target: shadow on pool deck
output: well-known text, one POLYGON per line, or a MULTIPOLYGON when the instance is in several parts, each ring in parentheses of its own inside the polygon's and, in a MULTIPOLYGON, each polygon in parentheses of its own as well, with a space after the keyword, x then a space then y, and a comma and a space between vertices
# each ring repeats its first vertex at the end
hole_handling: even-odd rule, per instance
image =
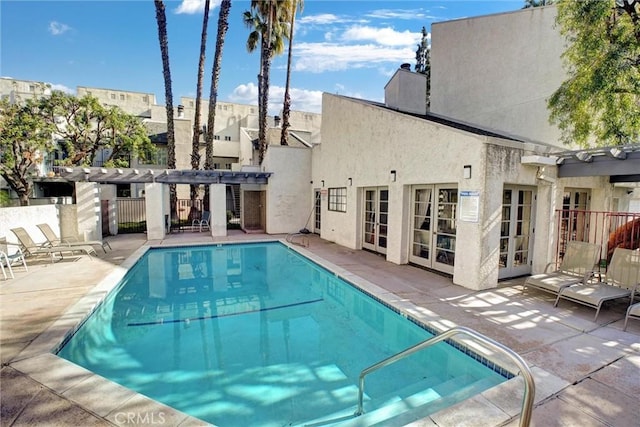
MULTIPOLYGON (((622 331, 625 302, 607 304, 596 321, 592 321, 595 310, 563 301, 555 308, 550 295, 532 291, 521 293, 522 279, 502 282, 495 289, 472 291, 452 284, 452 279, 410 266, 399 266, 385 261, 383 257, 364 251, 353 250, 310 236, 308 251, 392 293, 417 316, 434 320, 440 327, 467 326, 515 350, 532 368, 536 382, 536 401, 531 426, 636 426, 640 415, 640 321, 631 320, 626 332, 622 331)), ((158 408, 154 403, 121 387, 103 393, 100 384, 84 378, 81 370, 58 368, 55 356, 49 355, 51 336, 59 337, 77 321, 77 311, 90 309, 77 304, 85 295, 102 292, 95 286, 110 274, 121 274, 120 264, 147 242, 144 235, 122 235, 109 239, 114 250, 99 254, 99 259, 70 258, 53 263, 29 260, 29 271, 15 267, 16 278, 0 281, 1 426, 34 425, 53 425, 70 426, 151 424, 158 425, 204 425, 199 420, 168 411, 159 418, 152 418, 158 408), (75 375, 85 381, 84 386, 66 390, 59 382, 75 375), (146 414, 147 418, 127 418, 128 414, 146 414)), ((517 426, 523 387, 519 379, 487 391, 460 404, 410 424, 414 426, 517 426)), ((212 238, 204 233, 179 233, 151 244, 172 244, 281 238, 285 236, 250 235, 234 232, 224 238, 212 238)))

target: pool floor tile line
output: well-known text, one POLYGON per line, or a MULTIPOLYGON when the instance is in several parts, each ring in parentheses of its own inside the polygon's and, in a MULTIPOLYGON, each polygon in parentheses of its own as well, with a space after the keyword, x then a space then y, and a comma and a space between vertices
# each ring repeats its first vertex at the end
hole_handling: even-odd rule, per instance
POLYGON ((265 307, 251 310, 247 310, 239 312, 220 314, 205 316, 189 317, 185 318, 153 321, 147 322, 138 322, 128 323, 127 326, 142 326, 159 325, 177 323, 188 323, 192 321, 196 321, 243 315, 269 311, 316 303, 324 301, 323 298, 316 299, 271 307, 265 307))
MULTIPOLYGON (((372 253, 345 248, 311 234, 309 246, 303 250, 340 268, 340 273, 369 284, 381 299, 442 330, 457 325, 470 327, 518 351, 532 369, 536 383, 536 406, 533 411, 532 426, 626 426, 640 419, 637 397, 640 384, 631 377, 640 370, 640 321, 630 321, 626 332, 621 331, 625 303, 607 304, 593 323, 593 310, 564 301, 557 309, 547 295, 533 291, 521 292, 521 278, 499 283, 496 289, 472 291, 452 284, 450 279, 416 267, 395 265, 372 253)), ((0 282, 0 334, 2 426, 27 425, 131 425, 121 415, 146 416, 157 425, 197 426, 206 423, 136 394, 126 400, 115 388, 113 401, 96 403, 112 383, 59 358, 50 353, 86 308, 101 297, 103 289, 94 289, 107 275, 116 278, 132 265, 130 255, 144 253, 151 245, 140 235, 123 235, 109 238, 114 250, 95 259, 29 265, 29 273, 16 269, 16 278, 0 282), (96 396, 83 394, 96 383, 96 396), (79 304, 84 295, 90 298, 79 304)), ((522 393, 520 376, 516 377, 459 405, 405 425, 420 426, 455 426, 469 419, 469 425, 517 427, 522 393)), ((284 239, 284 236, 249 235, 231 231, 229 236, 222 238, 197 238, 198 243, 284 239)), ((192 243, 188 232, 152 243, 156 245, 183 245, 192 243)), ((359 425, 356 418, 351 425, 359 425)))

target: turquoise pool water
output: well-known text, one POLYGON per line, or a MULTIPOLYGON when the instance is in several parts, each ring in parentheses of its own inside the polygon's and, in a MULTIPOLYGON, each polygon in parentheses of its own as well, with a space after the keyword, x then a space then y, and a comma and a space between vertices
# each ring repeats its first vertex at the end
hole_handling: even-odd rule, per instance
MULTIPOLYGON (((432 336, 429 331, 279 242, 150 249, 59 350, 58 355, 135 391, 213 424, 224 427, 349 423, 357 405, 358 375, 366 367, 432 336)), ((479 361, 444 342, 366 377, 365 416, 389 426, 407 417, 419 418, 500 383, 511 375, 502 369, 479 361)))

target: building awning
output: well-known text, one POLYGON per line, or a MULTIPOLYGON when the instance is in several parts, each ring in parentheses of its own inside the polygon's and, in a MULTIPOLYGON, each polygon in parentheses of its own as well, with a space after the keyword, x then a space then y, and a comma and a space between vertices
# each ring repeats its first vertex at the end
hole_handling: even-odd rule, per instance
POLYGON ((150 169, 118 168, 106 168, 92 167, 88 168, 76 167, 62 167, 57 170, 61 178, 73 182, 83 181, 114 184, 143 183, 190 184, 196 185, 203 184, 267 184, 272 172, 243 171, 217 170, 200 170, 150 169))

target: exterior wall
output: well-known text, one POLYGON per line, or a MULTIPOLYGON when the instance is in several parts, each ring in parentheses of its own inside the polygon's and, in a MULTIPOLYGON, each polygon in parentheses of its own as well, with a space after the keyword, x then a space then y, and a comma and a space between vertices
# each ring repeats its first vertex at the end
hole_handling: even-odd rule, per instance
POLYGON ((548 123, 547 99, 560 86, 566 75, 563 69, 561 58, 565 44, 555 25, 556 6, 548 6, 525 9, 514 12, 436 23, 432 25, 431 70, 431 111, 479 126, 510 133, 531 140, 558 145, 559 130, 548 123))
POLYGON ((3 99, 7 99, 12 103, 20 102, 30 98, 37 98, 50 95, 51 91, 50 85, 43 82, 30 81, 11 79, 13 78, 0 77, 0 94, 3 99))
POLYGON ((268 185, 264 186, 266 193, 266 232, 270 234, 297 232, 306 226, 306 222, 313 205, 304 202, 308 197, 311 178, 311 150, 307 148, 273 145, 268 147, 263 165, 264 169, 273 173, 269 179, 268 185))
POLYGON ((302 130, 309 132, 310 136, 308 142, 315 144, 319 144, 321 141, 321 133, 322 115, 315 113, 296 111, 290 111, 290 131, 294 132, 302 130))
POLYGON ((22 227, 30 234, 35 243, 40 244, 46 241, 42 233, 36 225, 42 223, 48 223, 54 227, 54 231, 59 231, 58 209, 58 205, 43 205, 39 206, 11 207, 0 208, 0 237, 5 236, 8 242, 13 243, 18 243, 16 236, 11 232, 11 228, 22 227))
POLYGON ((322 201, 322 238, 357 250, 362 247, 362 196, 365 187, 387 187, 389 191, 389 210, 387 260, 399 264, 408 262, 410 237, 411 189, 414 184, 453 184, 461 191, 479 191, 479 222, 457 221, 456 261, 453 274, 453 282, 472 289, 494 287, 497 282, 499 253, 494 249, 499 247, 502 195, 504 184, 537 187, 536 168, 520 165, 521 156, 535 149, 534 145, 476 135, 355 100, 324 94, 323 101, 323 144, 314 150, 312 188, 325 187, 347 187, 347 212, 329 212, 326 197, 322 201), (470 165, 472 169, 471 179, 464 179, 463 165, 470 165), (390 170, 396 170, 396 182, 390 179, 390 170), (347 123, 342 117, 351 117, 347 123))
POLYGON ((146 117, 150 117, 151 111, 151 107, 156 103, 156 99, 153 93, 134 92, 115 89, 108 89, 78 86, 77 93, 79 97, 89 94, 98 99, 102 104, 117 106, 127 113, 146 117))

